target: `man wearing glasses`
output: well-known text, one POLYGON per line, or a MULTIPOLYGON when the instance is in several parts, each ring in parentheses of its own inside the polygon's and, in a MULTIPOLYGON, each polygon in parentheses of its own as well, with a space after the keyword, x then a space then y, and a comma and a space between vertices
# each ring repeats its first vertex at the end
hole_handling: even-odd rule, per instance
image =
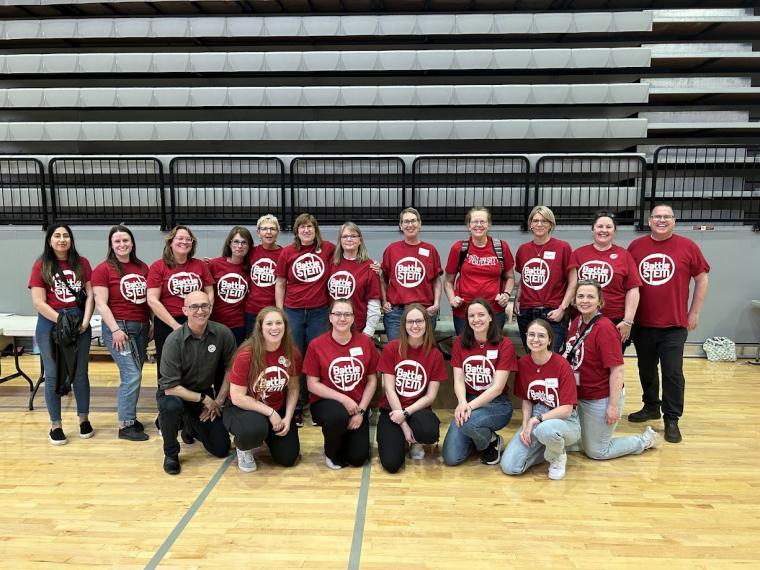
POLYGON ((207 451, 216 457, 223 458, 229 454, 230 442, 228 433, 222 422, 222 410, 229 388, 228 380, 224 376, 236 349, 235 339, 231 331, 223 325, 209 320, 211 306, 209 296, 201 290, 188 294, 184 301, 183 312, 188 321, 170 334, 165 343, 160 369, 158 396, 159 422, 163 438, 164 456, 163 468, 167 474, 175 475, 180 472, 178 433, 184 424, 189 427, 193 436, 201 441, 207 451))
POLYGON ((651 419, 659 419, 662 410, 665 426, 664 439, 677 444, 682 438, 678 422, 683 413, 685 380, 683 373, 683 350, 689 332, 697 329, 701 309, 707 292, 709 265, 696 242, 674 233, 676 219, 671 206, 662 204, 654 207, 649 218, 650 235, 635 239, 628 248, 637 265, 642 282, 640 293, 641 297, 631 336, 636 348, 640 381, 642 386, 644 408, 627 416, 630 422, 644 422, 651 419), (660 399, 658 362, 662 370, 662 399, 660 399), (693 278, 694 290, 689 304, 689 287, 693 278))

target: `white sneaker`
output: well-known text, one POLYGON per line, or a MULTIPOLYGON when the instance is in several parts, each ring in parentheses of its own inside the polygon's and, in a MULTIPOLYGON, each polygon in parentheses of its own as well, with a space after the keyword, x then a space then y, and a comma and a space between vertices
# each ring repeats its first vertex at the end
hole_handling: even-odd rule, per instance
POLYGON ((420 460, 424 459, 425 455, 425 450, 422 444, 418 443, 413 443, 410 447, 409 455, 412 460, 420 460))
POLYGON ((240 470, 247 473, 256 471, 257 467, 252 451, 253 450, 243 450, 237 449, 238 466, 240 470))
POLYGON ((325 456, 325 463, 328 468, 332 470, 338 470, 342 469, 342 466, 338 464, 333 463, 331 459, 329 457, 325 456))
POLYGON ((566 453, 562 453, 559 457, 550 462, 548 473, 548 478, 554 480, 560 480, 565 478, 567 457, 566 453))
POLYGON ((644 443, 644 450, 657 448, 661 443, 661 437, 651 426, 647 426, 640 436, 644 443))

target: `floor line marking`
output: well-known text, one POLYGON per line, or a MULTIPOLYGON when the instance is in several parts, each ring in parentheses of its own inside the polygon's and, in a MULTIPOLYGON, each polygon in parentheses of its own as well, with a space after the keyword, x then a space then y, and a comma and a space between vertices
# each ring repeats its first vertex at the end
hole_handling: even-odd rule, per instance
MULTIPOLYGON (((360 564, 367 505, 372 458, 370 457, 363 467, 361 484, 357 503, 357 507, 349 561, 348 566, 348 570, 359 570, 360 564)), ((375 437, 375 426, 371 426, 369 438, 371 447, 375 437)))

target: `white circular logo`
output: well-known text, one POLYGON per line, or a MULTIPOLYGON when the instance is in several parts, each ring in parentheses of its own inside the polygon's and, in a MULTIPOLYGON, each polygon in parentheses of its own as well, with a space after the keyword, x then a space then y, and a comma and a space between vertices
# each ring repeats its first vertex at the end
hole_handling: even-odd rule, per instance
POLYGON ((356 281, 353 275, 347 271, 338 271, 331 276, 328 282, 328 290, 330 295, 333 299, 346 298, 351 298, 355 291, 356 285, 356 281))
POLYGON ((261 258, 252 264, 250 271, 251 282, 258 287, 271 287, 276 283, 275 270, 276 264, 274 260, 267 258, 261 258))
MULTIPOLYGON (((54 283, 53 288, 56 299, 63 303, 71 303, 75 301, 75 298, 66 286, 64 282, 54 277, 54 283)), ((68 283, 71 289, 76 292, 80 291, 82 286, 81 281, 77 281, 74 271, 69 269, 66 269, 61 272, 63 277, 68 283)))
POLYGON ((559 399, 558 389, 548 387, 544 379, 538 379, 530 383, 527 390, 527 397, 529 400, 541 402, 547 406, 553 408, 557 407, 559 399))
POLYGON ((418 362, 414 360, 403 360, 396 365, 395 370, 395 388, 397 393, 401 396, 410 398, 420 395, 427 385, 427 374, 423 366, 418 362))
POLYGON ((419 286, 424 280, 426 273, 424 264, 418 259, 414 257, 405 257, 398 261, 395 267, 395 277, 397 282, 402 286, 408 288, 413 288, 419 286))
POLYGON ((278 366, 268 366, 262 373, 265 377, 265 394, 273 392, 281 392, 287 384, 289 378, 287 372, 282 368, 278 366))
POLYGON ((668 255, 660 253, 655 253, 644 258, 639 265, 639 272, 642 280, 649 285, 654 286, 662 285, 671 280, 675 273, 675 265, 672 259, 668 255))
POLYGON ((614 271, 611 265, 602 260, 591 260, 582 264, 578 270, 578 279, 592 280, 598 282, 602 288, 606 287, 611 281, 614 275, 614 271))
POLYGON ((141 275, 130 273, 122 277, 120 281, 120 293, 124 299, 138 305, 146 303, 147 299, 147 280, 141 275))
POLYGON ((537 291, 543 289, 549 281, 550 273, 550 269, 548 263, 544 260, 540 258, 532 258, 523 266, 522 273, 522 282, 529 288, 537 291))
MULTIPOLYGON (((584 353, 584 343, 582 343, 577 346, 572 359, 569 362, 573 370, 578 370, 583 363, 584 353)), ((565 344, 565 349, 563 355, 566 357, 576 342, 578 336, 577 331, 574 335, 568 338, 565 344)))
POLYGON ((218 297, 223 301, 229 304, 236 304, 244 299, 248 291, 248 286, 244 277, 237 273, 228 273, 219 278, 216 288, 218 297))
POLYGON ((216 350, 216 346, 212 344, 210 344, 207 349, 209 353, 214 353, 216 350))
POLYGON ((495 374, 495 367, 491 361, 483 355, 472 355, 464 360, 462 366, 465 383, 472 389, 476 391, 484 391, 492 384, 495 374))
POLYGON ((342 391, 349 392, 359 383, 364 376, 364 366, 360 359, 352 357, 338 357, 331 362, 328 372, 329 378, 333 385, 342 391))
POLYGON ((172 275, 168 280, 167 287, 170 294, 184 299, 190 293, 201 290, 202 284, 200 276, 193 272, 179 272, 172 275))
POLYGON ((324 263, 320 257, 313 253, 307 253, 298 257, 293 264, 292 269, 294 275, 299 281, 307 283, 318 281, 323 275, 325 270, 324 263))

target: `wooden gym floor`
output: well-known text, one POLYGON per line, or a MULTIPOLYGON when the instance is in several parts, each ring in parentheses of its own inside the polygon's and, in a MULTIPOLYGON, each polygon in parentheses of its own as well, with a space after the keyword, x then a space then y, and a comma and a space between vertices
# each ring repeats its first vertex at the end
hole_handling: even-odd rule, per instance
MULTIPOLYGON (((294 469, 273 467, 264 450, 257 457, 259 470, 251 475, 238 472, 233 455, 224 461, 208 456, 199 444, 181 446, 182 473, 174 478, 163 474, 161 440, 152 424, 155 414, 155 366, 147 365, 139 413, 152 439, 139 443, 117 440, 114 404, 118 376, 111 361, 91 362, 93 440, 78 439, 73 398, 64 399, 64 422, 70 444, 54 448, 47 442, 48 421, 43 394, 38 395, 35 412, 26 411, 28 391, 18 379, 0 386, 0 506, 0 566, 11 568, 46 568, 104 566, 127 568, 477 568, 701 568, 760 567, 760 398, 760 367, 688 359, 685 364, 687 377, 686 414, 682 421, 683 443, 608 462, 595 462, 571 453, 564 481, 548 481, 544 464, 519 477, 505 477, 497 466, 485 467, 475 457, 456 469, 443 466, 438 452, 392 476, 383 471, 375 458, 366 468, 331 471, 324 467, 319 428, 308 425, 300 431, 303 458, 294 469)), ((626 359, 627 413, 639 408, 640 392, 634 359, 626 359)), ((26 356, 22 366, 33 378, 39 369, 34 357, 26 356)), ((639 433, 643 427, 621 420, 619 434, 639 433)), ((519 424, 519 411, 502 433, 507 440, 519 424)), ((440 410, 442 438, 452 413, 440 410)), ((3 372, 7 374, 13 361, 3 358, 3 372)))

